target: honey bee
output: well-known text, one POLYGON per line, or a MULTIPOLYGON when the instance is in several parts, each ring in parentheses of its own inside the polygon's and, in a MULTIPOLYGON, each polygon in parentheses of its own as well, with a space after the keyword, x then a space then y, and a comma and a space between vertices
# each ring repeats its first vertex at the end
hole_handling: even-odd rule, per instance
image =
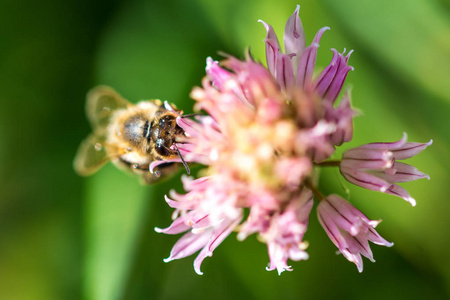
POLYGON ((159 100, 141 101, 135 105, 122 98, 115 90, 106 86, 99 86, 88 92, 86 107, 87 116, 91 124, 93 131, 80 145, 74 161, 74 169, 80 176, 87 176, 93 174, 107 162, 111 161, 120 168, 137 173, 145 183, 150 184, 155 182, 169 174, 173 173, 178 168, 178 164, 171 162, 159 165, 155 168, 153 174, 149 170, 150 164, 155 160, 160 161, 179 157, 189 175, 189 169, 175 143, 179 137, 184 137, 184 130, 177 125, 176 120, 183 112, 167 102, 163 103, 159 100))

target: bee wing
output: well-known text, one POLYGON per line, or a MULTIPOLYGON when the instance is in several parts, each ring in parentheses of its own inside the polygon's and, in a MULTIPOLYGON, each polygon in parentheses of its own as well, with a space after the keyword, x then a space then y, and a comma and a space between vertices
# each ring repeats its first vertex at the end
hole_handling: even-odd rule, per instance
POLYGON ((105 138, 100 137, 94 134, 91 134, 81 143, 79 147, 73 163, 74 168, 77 173, 82 176, 87 176, 92 174, 98 170, 103 165, 110 160, 106 148, 105 142, 105 138))
POLYGON ((116 110, 126 108, 132 105, 113 89, 107 86, 98 86, 89 91, 87 96, 86 109, 87 116, 91 124, 95 134, 99 136, 105 136, 108 125, 111 117, 116 110))

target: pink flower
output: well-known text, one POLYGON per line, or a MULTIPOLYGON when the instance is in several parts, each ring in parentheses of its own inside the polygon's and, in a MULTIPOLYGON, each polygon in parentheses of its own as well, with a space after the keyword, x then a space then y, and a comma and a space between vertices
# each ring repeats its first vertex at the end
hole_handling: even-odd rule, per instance
POLYGON ((349 182, 370 190, 378 191, 400 197, 409 202, 415 207, 416 201, 412 198, 406 190, 395 183, 412 181, 423 178, 429 179, 428 175, 419 171, 413 166, 396 161, 413 157, 432 144, 432 140, 427 143, 406 143, 406 133, 402 139, 393 143, 374 143, 363 145, 353 149, 348 150, 344 152, 340 166, 340 170, 342 174, 349 182))
POLYGON ((228 202, 233 201, 233 195, 229 196, 229 190, 222 187, 220 183, 224 182, 223 178, 205 177, 192 181, 188 178, 184 178, 184 188, 189 192, 184 195, 179 195, 172 191, 172 196, 176 201, 166 198, 167 203, 176 210, 174 214, 175 221, 166 229, 154 228, 158 232, 169 234, 177 234, 186 232, 177 242, 172 249, 169 257, 163 261, 167 262, 189 256, 202 249, 194 262, 194 268, 197 274, 202 275, 200 268, 204 258, 212 256, 214 250, 236 227, 242 221, 242 209, 236 208, 234 204, 228 202))
POLYGON ((337 195, 330 195, 319 203, 317 210, 319 221, 331 240, 338 248, 341 253, 350 261, 356 264, 359 272, 362 272, 363 268, 362 255, 374 262, 373 255, 368 242, 390 247, 394 244, 385 240, 373 229, 378 225, 380 221, 374 221, 370 220, 363 214, 349 203, 337 195))
MULTIPOLYGON (((333 57, 330 63, 317 77, 313 76, 320 39, 328 27, 319 30, 310 46, 306 47, 303 27, 298 16, 299 6, 287 21, 284 36, 284 53, 272 27, 262 21, 267 31, 265 42, 266 48, 267 68, 250 57, 243 61, 230 56, 220 63, 208 57, 206 63, 206 77, 202 81, 202 86, 192 89, 191 97, 196 101, 194 109, 207 112, 192 119, 181 116, 177 118, 177 123, 186 133, 175 142, 181 157, 169 162, 180 162, 182 156, 186 162, 195 162, 206 166, 200 179, 183 178, 185 194, 171 193, 166 202, 175 209, 173 222, 168 228, 155 230, 169 234, 185 233, 174 246, 166 262, 188 256, 200 251, 194 262, 194 270, 201 275, 200 265, 233 230, 241 241, 251 234, 258 234, 258 239, 267 245, 269 260, 267 270, 292 271, 289 261, 308 260, 307 243, 304 239, 314 198, 319 201, 318 209, 319 219, 331 239, 347 259, 357 264, 358 270, 362 270, 362 255, 374 260, 367 241, 387 246, 392 245, 380 237, 374 229, 378 222, 371 221, 349 203, 335 195, 324 197, 317 186, 318 168, 325 166, 340 166, 342 174, 350 181, 368 188, 398 195, 412 202, 412 198, 394 183, 426 177, 413 167, 393 161, 414 156, 429 144, 406 143, 406 140, 390 144, 370 144, 346 151, 341 161, 329 160, 337 147, 353 138, 353 117, 357 114, 350 106, 350 93, 346 92, 340 102, 336 104, 348 72, 354 69, 347 64, 352 50, 346 55, 333 49, 333 57)), ((150 172, 158 165, 170 161, 159 161, 151 163, 150 172)))
POLYGON ((279 275, 284 271, 292 271, 291 266, 288 266, 287 261, 289 259, 296 261, 309 259, 308 254, 304 251, 308 244, 303 241, 303 236, 307 229, 310 211, 313 205, 313 196, 311 191, 305 189, 296 199, 292 199, 284 211, 275 215, 271 216, 271 223, 269 228, 265 231, 261 231, 261 235, 267 244, 270 260, 270 264, 266 269, 270 271, 277 269, 279 275))
POLYGON ((334 103, 341 90, 348 72, 354 68, 348 65, 348 60, 352 52, 351 50, 346 56, 339 53, 334 49, 332 49, 334 55, 329 65, 322 71, 317 80, 313 81, 313 73, 315 66, 320 39, 325 31, 331 29, 328 27, 324 27, 318 31, 311 45, 307 47, 305 45, 305 36, 301 21, 298 15, 300 7, 298 4, 295 12, 291 15, 286 24, 284 35, 284 43, 285 53, 282 52, 277 36, 272 27, 263 21, 259 20, 265 26, 267 33, 265 41, 266 45, 266 56, 268 68, 271 73, 277 80, 281 88, 288 90, 295 86, 302 87, 306 89, 314 89, 321 97, 334 103))

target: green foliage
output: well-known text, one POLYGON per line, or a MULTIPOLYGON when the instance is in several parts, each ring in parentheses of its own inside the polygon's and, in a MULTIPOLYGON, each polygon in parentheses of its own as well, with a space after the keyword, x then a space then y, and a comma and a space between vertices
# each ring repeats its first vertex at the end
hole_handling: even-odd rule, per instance
POLYGON ((75 299, 98 300, 139 299, 211 299, 291 299, 326 299, 331 298, 364 299, 446 299, 449 295, 450 279, 448 197, 450 126, 450 38, 449 5, 441 0, 420 1, 314 0, 276 2, 267 0, 259 1, 75 1, 44 0, 37 3, 5 0, 0 3, 1 46, 0 51, 0 155, 2 188, 0 194, 0 299, 75 299), (374 141, 395 141, 406 131, 411 140, 423 142, 433 139, 435 143, 411 162, 432 179, 404 184, 418 203, 415 208, 399 199, 349 186, 334 169, 323 172, 321 183, 323 189, 346 196, 345 188, 349 188, 351 201, 372 219, 384 218, 378 229, 382 235, 396 244, 393 248, 372 247, 377 263, 365 262, 365 271, 359 275, 355 266, 335 254, 335 249, 312 214, 306 238, 310 243, 308 262, 291 262, 295 271, 279 275, 264 270, 268 260, 266 248, 253 237, 239 243, 232 234, 203 264, 204 276, 197 276, 191 267, 194 256, 167 264, 163 263, 177 237, 154 233, 153 227, 166 227, 170 222, 171 209, 164 203, 163 195, 173 188, 181 191, 179 176, 149 188, 137 184, 137 179, 122 173, 110 165, 89 179, 78 178, 72 171, 72 160, 78 144, 90 131, 84 112, 85 93, 96 84, 110 85, 131 101, 156 98, 173 102, 189 113, 193 103, 188 96, 192 87, 201 83, 207 55, 219 60, 218 50, 241 57, 248 45, 257 60, 264 61, 264 27, 256 20, 261 19, 273 25, 278 34, 283 33, 285 21, 297 4, 301 5, 300 13, 309 44, 317 30, 325 25, 332 29, 324 34, 319 51, 318 67, 324 67, 332 57, 330 47, 356 49, 349 62, 356 68, 348 75, 347 86, 352 88, 353 105, 364 113, 355 120, 355 138, 346 148, 374 141))

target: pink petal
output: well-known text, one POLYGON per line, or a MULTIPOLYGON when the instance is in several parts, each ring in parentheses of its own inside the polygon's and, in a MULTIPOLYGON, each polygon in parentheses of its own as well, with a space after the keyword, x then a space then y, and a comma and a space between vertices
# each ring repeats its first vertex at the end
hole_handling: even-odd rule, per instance
POLYGON ((303 27, 300 19, 298 15, 300 7, 301 6, 297 5, 296 9, 292 15, 289 18, 286 23, 284 35, 284 42, 285 52, 287 55, 294 54, 296 55, 291 58, 293 71, 296 75, 299 60, 301 55, 305 49, 305 35, 303 27))
POLYGON ((430 179, 429 175, 419 171, 418 169, 413 166, 399 162, 395 162, 392 168, 394 172, 393 174, 389 174, 384 171, 376 171, 375 175, 387 181, 392 183, 407 182, 425 178, 430 179))
POLYGON ((191 255, 199 250, 204 247, 207 243, 210 237, 211 231, 205 231, 199 234, 196 234, 189 232, 182 236, 175 244, 172 249, 169 257, 163 260, 165 263, 169 262, 173 260, 180 259, 191 255))
POLYGON ((336 122, 336 131, 331 135, 331 139, 334 145, 339 146, 346 142, 351 141, 353 136, 353 117, 358 113, 351 108, 350 101, 350 94, 348 90, 339 104, 337 108, 333 108, 331 103, 327 104, 331 106, 331 113, 329 107, 325 117, 328 121, 332 121, 336 122))
POLYGON ((211 234, 207 243, 194 261, 194 269, 197 274, 202 275, 203 273, 200 268, 203 261, 206 257, 211 257, 215 248, 220 245, 220 244, 234 229, 242 220, 242 215, 240 217, 234 220, 223 220, 221 224, 216 227, 211 234))
POLYGON ((340 61, 339 67, 336 74, 331 83, 328 89, 326 94, 326 98, 330 100, 333 104, 341 91, 348 73, 350 70, 354 70, 353 66, 348 66, 347 63, 349 57, 353 50, 351 51, 350 51, 348 55, 344 58, 342 53, 339 55, 340 61))
POLYGON ((366 160, 371 161, 371 160, 376 161, 383 161, 388 167, 392 166, 392 163, 393 155, 390 151, 382 149, 379 150, 375 149, 362 149, 358 147, 359 148, 354 148, 346 151, 343 155, 343 159, 355 160, 366 161, 366 160))
POLYGON ((156 227, 155 226, 155 231, 159 233, 172 234, 177 234, 192 229, 191 224, 189 224, 189 219, 193 216, 194 212, 190 212, 178 218, 174 221, 172 223, 169 227, 163 229, 156 227))
POLYGON ((391 150, 393 153, 396 160, 401 160, 405 159, 410 158, 418 154, 433 143, 431 139, 428 143, 413 143, 415 142, 405 143, 403 146, 393 150, 391 150))
POLYGON ((402 138, 399 141, 395 142, 385 142, 371 143, 359 146, 358 148, 363 149, 373 149, 392 150, 400 148, 406 143, 407 137, 406 133, 404 133, 402 138))
POLYGON ((413 206, 417 205, 416 204, 416 200, 410 196, 408 192, 403 188, 398 185, 394 184, 393 184, 384 192, 387 194, 393 195, 402 198, 408 202, 413 206))
POLYGON ((399 141, 390 143, 373 143, 362 145, 357 148, 364 149, 386 149, 390 151, 394 154, 394 158, 397 160, 401 160, 405 159, 410 158, 416 155, 432 144, 432 139, 427 143, 416 143, 412 142, 406 143, 407 137, 405 132, 403 136, 399 141))
POLYGON ((315 84, 315 89, 320 97, 323 97, 327 92, 338 70, 340 63, 341 63, 340 56, 336 49, 331 49, 333 53, 333 55, 332 59, 330 63, 321 73, 315 84))
POLYGON ((384 180, 374 175, 369 174, 365 172, 350 168, 341 167, 340 170, 342 175, 350 182, 361 187, 374 191, 385 192, 391 187, 391 184, 384 180))
POLYGON ((317 52, 319 45, 320 40, 322 36, 325 31, 331 29, 328 27, 323 27, 317 32, 315 37, 311 45, 305 49, 301 56, 299 61, 299 65, 297 69, 296 85, 301 87, 305 87, 311 84, 313 74, 316 62, 317 52))
POLYGON ((342 253, 344 249, 348 248, 347 242, 342 235, 333 218, 326 209, 323 208, 322 201, 317 208, 317 213, 319 221, 322 226, 330 239, 341 252, 342 253))
POLYGON ((322 209, 326 210, 333 219, 337 226, 347 231, 354 236, 360 233, 362 227, 366 226, 369 222, 368 218, 352 205, 347 201, 336 195, 329 195, 326 199, 319 204, 323 206, 322 209))
POLYGON ((266 48, 266 53, 267 65, 270 72, 270 73, 275 74, 276 70, 277 59, 278 55, 281 51, 277 36, 271 25, 268 24, 261 20, 257 21, 262 23, 266 29, 267 33, 265 40, 266 48))
POLYGON ((389 242, 380 236, 377 231, 373 228, 369 228, 369 230, 367 234, 367 238, 373 243, 379 245, 385 246, 388 247, 392 247, 394 244, 395 243, 389 242))
POLYGON ((276 76, 275 76, 280 86, 283 90, 287 90, 289 87, 293 87, 295 84, 295 79, 292 66, 291 59, 288 55, 282 54, 280 53, 278 57, 278 61, 276 67, 276 76))
POLYGON ((232 76, 232 74, 228 71, 220 67, 217 61, 214 61, 211 57, 207 57, 207 64, 205 69, 207 75, 210 79, 215 87, 220 91, 222 91, 224 87, 224 85, 232 76))

